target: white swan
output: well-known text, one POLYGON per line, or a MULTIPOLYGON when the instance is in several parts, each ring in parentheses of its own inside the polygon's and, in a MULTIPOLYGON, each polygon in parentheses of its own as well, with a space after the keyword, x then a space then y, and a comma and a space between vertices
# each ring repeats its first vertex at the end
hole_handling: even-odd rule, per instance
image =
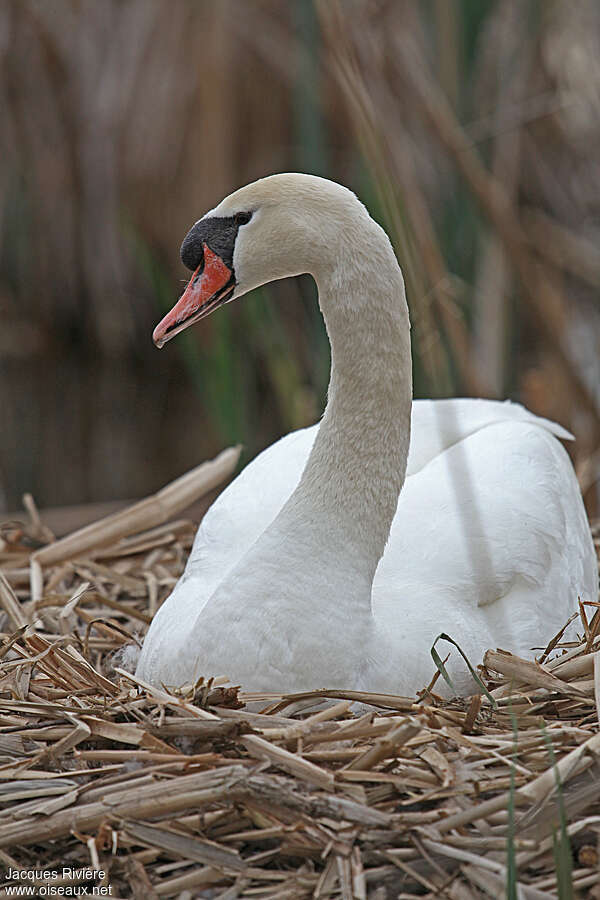
MULTIPOLYGON (((440 631, 448 632, 476 664, 487 647, 499 646, 526 656, 553 636, 581 600, 596 599, 596 560, 582 500, 569 458, 555 437, 570 439, 569 432, 515 404, 466 399, 412 402, 410 328, 402 276, 388 238, 351 191, 330 181, 307 175, 285 174, 268 177, 233 193, 194 225, 182 245, 182 260, 195 272, 181 299, 154 331, 155 343, 161 344, 217 307, 270 280, 308 272, 314 276, 333 352, 328 404, 320 425, 289 434, 257 457, 219 497, 201 523, 185 573, 154 618, 144 643, 136 673, 148 681, 173 685, 192 681, 200 675, 225 674, 248 690, 292 691, 328 687, 412 694, 427 683, 434 671, 429 649, 440 631)), ((447 665, 458 691, 471 694, 475 686, 457 652, 447 665)))

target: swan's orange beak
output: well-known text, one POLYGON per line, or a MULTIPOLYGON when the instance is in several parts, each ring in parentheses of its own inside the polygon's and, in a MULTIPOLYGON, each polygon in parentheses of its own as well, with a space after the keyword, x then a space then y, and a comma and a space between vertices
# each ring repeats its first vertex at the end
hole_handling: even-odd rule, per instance
POLYGON ((153 340, 156 346, 160 348, 170 339, 192 324, 209 314, 229 299, 235 287, 235 282, 233 273, 220 257, 216 254, 204 242, 203 246, 204 260, 194 272, 183 294, 176 304, 154 329, 153 340))

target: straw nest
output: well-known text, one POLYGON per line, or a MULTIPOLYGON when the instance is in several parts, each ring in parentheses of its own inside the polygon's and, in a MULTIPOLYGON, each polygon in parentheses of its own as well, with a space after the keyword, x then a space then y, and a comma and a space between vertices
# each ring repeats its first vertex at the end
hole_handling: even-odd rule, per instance
POLYGON ((559 639, 533 663, 490 649, 480 670, 491 695, 444 703, 436 694, 435 681, 416 698, 320 691, 310 695, 250 695, 218 678, 178 691, 144 685, 126 670, 126 646, 141 640, 146 626, 182 571, 196 530, 193 522, 173 519, 193 500, 226 478, 236 464, 237 452, 232 450, 185 476, 144 502, 55 542, 29 502, 29 523, 6 527, 0 550, 0 786, 0 861, 7 870, 0 896, 9 896, 18 872, 40 895, 86 889, 115 897, 368 897, 431 895, 464 898, 502 895, 511 883, 525 899, 554 895, 566 878, 587 896, 599 896, 598 842, 600 837, 600 611, 581 608, 581 643, 563 647, 559 639), (365 705, 353 713, 353 700, 365 705))

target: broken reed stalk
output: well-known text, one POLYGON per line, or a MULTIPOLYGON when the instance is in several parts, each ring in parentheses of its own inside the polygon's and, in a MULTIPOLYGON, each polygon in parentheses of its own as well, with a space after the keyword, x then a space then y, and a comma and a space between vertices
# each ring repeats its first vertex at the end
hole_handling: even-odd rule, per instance
POLYGON ((506 695, 510 690, 512 683, 529 685, 580 697, 585 696, 585 692, 576 686, 565 682, 545 670, 539 665, 534 662, 521 659, 512 654, 501 651, 488 650, 484 657, 484 667, 499 672, 510 680, 509 685, 498 689, 492 694, 495 698, 506 695))
POLYGON ((14 591, 0 568, 0 606, 2 606, 7 614, 11 623, 15 629, 22 628, 28 624, 27 616, 17 598, 14 591))
POLYGON ((99 548, 135 533, 153 528, 176 516, 197 500, 219 485, 233 473, 238 462, 241 450, 239 446, 222 451, 214 460, 203 463, 172 482, 155 494, 127 508, 87 526, 35 552, 32 556, 32 560, 42 566, 49 566, 84 554, 95 548, 99 548))
POLYGON ((40 840, 50 840, 65 836, 74 830, 83 831, 97 828, 108 815, 126 818, 133 816, 165 816, 187 809, 192 809, 216 802, 227 792, 232 791, 235 785, 247 775, 244 766, 232 766, 214 771, 182 776, 169 782, 169 790, 165 792, 165 784, 161 781, 142 787, 136 787, 80 806, 75 810, 69 809, 55 813, 50 821, 33 817, 12 823, 0 824, 0 848, 13 846, 17 844, 30 845, 40 840))
MULTIPOLYGON (((564 756, 555 766, 551 765, 537 777, 517 790, 515 794, 515 805, 534 805, 549 797, 556 788, 557 775, 563 785, 596 763, 597 755, 600 751, 600 734, 594 734, 586 741, 564 756)), ((450 816, 439 823, 437 829, 440 834, 444 834, 452 830, 485 818, 498 811, 508 809, 509 791, 498 796, 450 816)))

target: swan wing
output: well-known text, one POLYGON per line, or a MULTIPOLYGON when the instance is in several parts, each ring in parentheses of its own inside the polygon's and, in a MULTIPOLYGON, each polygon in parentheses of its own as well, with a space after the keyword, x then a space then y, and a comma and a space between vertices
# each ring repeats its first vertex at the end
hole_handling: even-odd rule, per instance
MULTIPOLYGON (((575 475, 566 451, 548 430, 532 421, 514 419, 489 425, 450 446, 406 480, 384 555, 378 567, 373 587, 373 613, 397 653, 411 665, 424 667, 406 676, 407 683, 418 683, 421 674, 425 682, 433 672, 429 649, 437 634, 446 632, 459 642, 474 664, 480 662, 487 647, 504 647, 526 656, 553 636, 577 608, 578 599, 594 599, 597 576, 591 536, 575 475)), ((466 671, 457 658, 457 673, 466 671)))
POLYGON ((452 398, 439 400, 426 400, 414 401, 412 409, 412 427, 410 448, 407 469, 407 477, 415 474, 437 456, 485 427, 502 422, 523 422, 535 425, 564 440, 573 440, 573 435, 558 424, 533 414, 520 404, 508 400, 503 402, 491 400, 464 398, 452 398))

